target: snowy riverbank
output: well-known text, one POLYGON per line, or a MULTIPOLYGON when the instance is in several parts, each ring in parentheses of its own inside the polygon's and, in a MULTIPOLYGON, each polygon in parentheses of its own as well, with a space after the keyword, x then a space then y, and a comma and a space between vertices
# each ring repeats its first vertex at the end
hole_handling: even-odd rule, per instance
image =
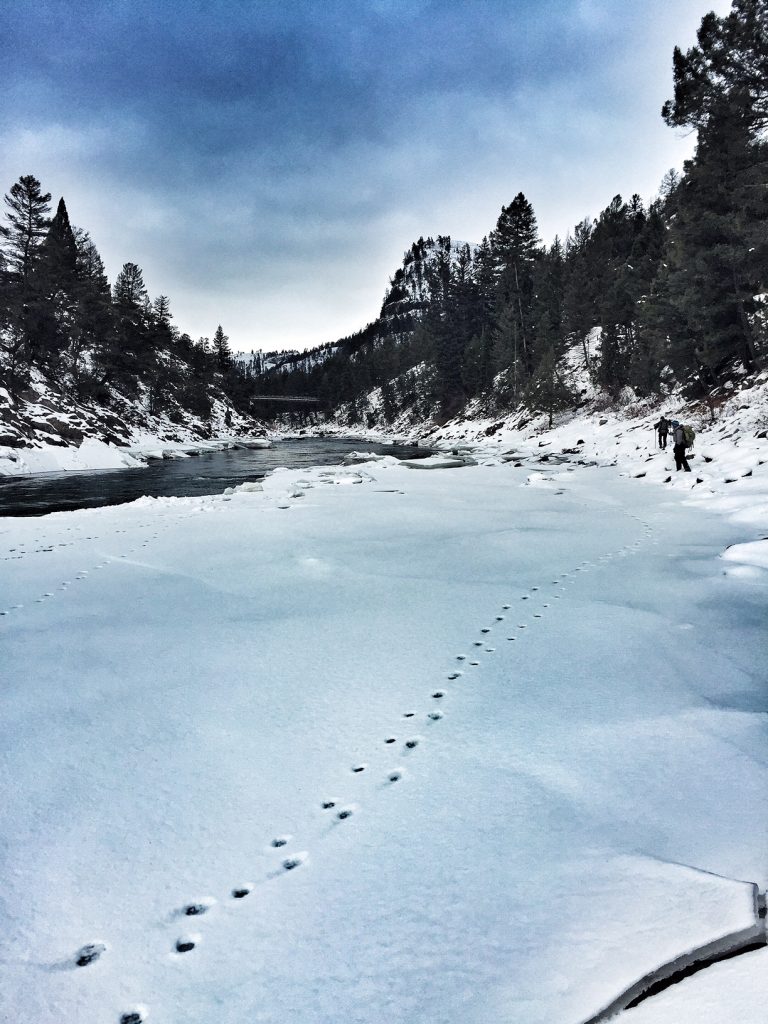
POLYGON ((271 441, 265 437, 224 436, 205 441, 166 441, 147 433, 138 433, 131 447, 121 447, 92 438, 82 441, 79 445, 66 447, 46 444, 33 448, 18 448, 0 447, 0 476, 14 477, 35 475, 54 472, 87 472, 104 469, 141 468, 149 461, 186 458, 237 447, 271 447, 271 441))
MULTIPOLYGON (((0 970, 6 1020, 111 1024, 134 1011, 154 1024, 262 1021, 580 1024, 658 965, 755 924, 751 882, 764 889, 768 778, 765 762, 766 580, 758 510, 768 505, 764 463, 729 485, 716 457, 706 490, 678 493, 684 481, 658 485, 668 456, 654 455, 642 479, 622 466, 584 466, 578 452, 544 464, 538 443, 511 459, 475 451, 476 465, 423 473, 386 459, 345 467, 276 472, 261 484, 206 498, 144 500, 125 506, 0 522, 3 655, 4 901, 0 970), (76 967, 77 951, 90 944, 106 947, 95 963, 76 967)), ((700 1023, 718 1005, 717 1021, 759 1024, 766 999, 763 950, 703 972, 674 989, 625 1014, 643 1024, 700 1023), (729 1012, 738 978, 739 1017, 729 1012)))
MULTIPOLYGON (((716 420, 712 421, 706 409, 687 406, 677 392, 670 393, 663 405, 656 399, 626 404, 607 404, 582 370, 577 377, 586 397, 583 410, 557 416, 551 429, 542 416, 522 421, 519 413, 500 420, 485 418, 474 408, 467 409, 467 414, 440 427, 409 426, 404 422, 397 423, 390 433, 377 429, 358 430, 362 452, 367 441, 401 440, 445 451, 447 455, 457 452, 485 465, 539 462, 543 474, 565 461, 577 465, 597 465, 616 469, 619 474, 675 492, 689 492, 689 501, 701 507, 727 514, 735 521, 753 525, 757 547, 751 551, 756 567, 766 567, 768 544, 760 544, 768 530, 768 371, 731 389, 718 403, 716 420), (671 443, 662 451, 653 427, 662 413, 694 426, 697 436, 690 457, 692 473, 676 472, 671 443)), ((324 424, 302 431, 309 435, 338 436, 357 432, 341 425, 324 424)), ((738 562, 735 551, 728 558, 738 562)))

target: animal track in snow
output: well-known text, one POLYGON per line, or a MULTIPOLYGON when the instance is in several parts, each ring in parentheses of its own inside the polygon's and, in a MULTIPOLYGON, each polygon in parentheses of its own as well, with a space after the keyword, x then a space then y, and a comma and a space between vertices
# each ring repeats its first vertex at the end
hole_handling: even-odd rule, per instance
POLYGON ((215 899, 209 898, 186 904, 181 910, 181 916, 199 916, 208 912, 216 903, 215 899))
POLYGON ((308 853, 304 851, 282 860, 282 866, 285 871, 291 871, 305 863, 308 857, 308 853))
POLYGON ((75 955, 75 964, 79 967, 83 967, 89 965, 99 959, 107 949, 106 943, 96 942, 85 945, 79 949, 75 955))
MULTIPOLYGON (((335 822, 343 822, 359 810, 356 805, 343 805, 337 798, 321 801, 322 810, 333 810, 335 822)), ((585 561, 571 572, 552 579, 551 584, 565 590, 564 582, 574 582, 576 572, 590 571, 590 566, 597 567, 597 563, 585 561)), ((305 851, 281 860, 282 871, 288 872, 303 864, 309 855, 305 851)), ((180 953, 190 951, 200 940, 199 936, 189 935, 180 937, 176 942, 176 951, 180 953)), ((199 901, 184 908, 183 913, 188 916, 205 913, 214 901, 199 901)), ((252 893, 253 885, 249 883, 238 886, 230 891, 230 898, 240 900, 252 893)), ((386 783, 392 784, 401 780, 404 774, 402 768, 395 768, 385 774, 386 783)), ((423 736, 412 736, 404 741, 404 751, 412 751, 422 742, 423 736)), ((427 712, 425 717, 430 721, 436 722, 444 717, 443 711, 435 709, 427 712)), ((291 837, 287 836, 277 836, 269 844, 274 848, 284 847, 291 837)), ((351 771, 356 774, 366 771, 369 767, 367 763, 352 765, 351 771)), ((493 653, 495 648, 482 646, 489 640, 472 642, 476 648, 483 648, 485 653, 493 653)), ((439 700, 446 696, 445 690, 435 690, 431 695, 434 700, 439 700)), ((383 743, 391 746, 397 742, 397 736, 385 736, 383 743)), ((459 670, 446 675, 449 680, 458 679, 462 674, 459 670)), ((493 617, 496 623, 505 621, 505 615, 499 614, 493 617)), ((493 630, 491 626, 480 629, 484 637, 493 630)), ((457 661, 468 661, 466 654, 455 655, 457 661)), ((416 712, 410 711, 403 714, 404 718, 416 717, 416 712)), ((86 578, 88 571, 82 569, 78 579, 86 578)), ((535 586, 530 589, 530 594, 537 593, 542 588, 535 586)), ((480 663, 476 659, 467 663, 476 668, 480 663)), ((544 616, 541 611, 532 614, 538 620, 544 616)), ((503 604, 502 611, 509 611, 511 604, 503 604)), ((527 628, 527 623, 522 623, 517 627, 521 630, 527 628)), ((524 594, 520 599, 529 601, 529 594, 524 594)), ((550 608, 549 603, 544 603, 540 609, 550 608)), ((508 636, 508 641, 515 641, 517 636, 508 636)), ((553 594, 552 598, 559 599, 562 594, 553 594)), ((104 562, 94 568, 109 564, 104 562)))
POLYGON ((145 1024, 148 1018, 148 1011, 146 1007, 142 1005, 136 1006, 130 1010, 123 1013, 120 1018, 120 1024, 145 1024))
POLYGON ((198 933, 191 933, 180 937, 176 940, 175 947, 175 951, 179 953, 185 953, 190 951, 196 947, 201 942, 202 936, 198 933))

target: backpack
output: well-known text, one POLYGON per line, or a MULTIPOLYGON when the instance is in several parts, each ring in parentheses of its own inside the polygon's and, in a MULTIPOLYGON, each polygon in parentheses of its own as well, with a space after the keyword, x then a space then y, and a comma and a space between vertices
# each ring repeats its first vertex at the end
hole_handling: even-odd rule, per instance
POLYGON ((685 446, 689 448, 693 447, 693 443, 695 438, 695 432, 693 428, 687 425, 682 427, 683 431, 685 440, 685 446))

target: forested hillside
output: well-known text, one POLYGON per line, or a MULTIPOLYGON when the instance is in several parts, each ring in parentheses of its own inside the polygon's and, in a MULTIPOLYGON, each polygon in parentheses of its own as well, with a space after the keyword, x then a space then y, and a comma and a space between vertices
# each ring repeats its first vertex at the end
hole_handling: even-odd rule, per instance
POLYGON ((691 397, 706 399, 735 370, 751 374, 768 354, 768 143, 768 5, 765 0, 734 0, 732 12, 723 19, 709 13, 700 24, 697 47, 674 53, 674 95, 661 112, 671 129, 697 131, 697 150, 682 172, 669 171, 653 201, 615 196, 595 219, 586 219, 547 246, 540 242, 534 208, 521 192, 501 211, 495 226, 478 244, 455 243, 448 237, 418 239, 391 280, 379 317, 358 334, 302 356, 255 365, 255 387, 262 393, 316 394, 327 411, 342 412, 347 422, 391 422, 405 411, 413 421, 450 418, 476 397, 489 413, 523 407, 550 415, 579 403, 563 358, 565 351, 579 344, 592 382, 614 398, 628 387, 637 395, 650 395, 678 381, 691 397))
POLYGON ((415 241, 390 281, 378 317, 357 333, 308 352, 258 353, 246 361, 233 360, 221 325, 212 339, 194 340, 173 326, 168 297, 149 298, 139 266, 126 262, 110 289, 100 255, 87 232, 71 226, 63 198, 51 218, 51 197, 32 174, 20 178, 5 197, 6 218, 0 229, 0 382, 6 390, 5 422, 32 379, 43 379, 69 400, 109 410, 129 403, 143 415, 209 421, 215 402, 247 415, 256 396, 313 396, 323 414, 349 425, 445 421, 473 402, 492 415, 520 408, 549 415, 577 406, 581 398, 563 354, 577 346, 592 384, 614 399, 630 388, 637 396, 649 396, 679 382, 691 398, 708 399, 733 372, 751 374, 768 356, 768 0, 735 0, 728 17, 705 16, 694 48, 674 51, 674 95, 661 112, 670 129, 697 132, 696 153, 680 173, 669 170, 652 202, 615 195, 596 218, 582 221, 546 246, 540 240, 534 208, 521 191, 503 208, 487 236, 470 244, 442 236, 415 241))
MULTIPOLYGON (((0 403, 0 441, 15 445, 30 439, 49 439, 43 425, 24 413, 42 398, 60 412, 66 407, 102 426, 100 434, 120 440, 119 424, 131 421, 157 424, 159 416, 172 425, 196 421, 198 432, 204 432, 216 405, 230 420, 233 410, 247 411, 244 370, 232 360, 227 337, 219 324, 212 338, 194 340, 173 325, 169 298, 161 294, 151 302, 139 266, 127 261, 110 289, 101 257, 87 231, 72 227, 63 197, 51 218, 51 197, 32 174, 23 176, 16 182, 5 197, 5 219, 0 228, 0 382, 5 392, 0 403), (101 411, 112 412, 106 422, 101 411)), ((51 436, 62 436, 61 427, 49 424, 51 436)))

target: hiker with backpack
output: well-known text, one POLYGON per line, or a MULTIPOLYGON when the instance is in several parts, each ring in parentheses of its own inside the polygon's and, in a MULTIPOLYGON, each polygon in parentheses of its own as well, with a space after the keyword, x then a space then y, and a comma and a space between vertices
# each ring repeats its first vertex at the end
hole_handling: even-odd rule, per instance
POLYGON ((693 428, 681 424, 676 420, 672 420, 673 436, 673 451, 676 464, 676 472, 682 469, 687 472, 692 471, 685 454, 686 448, 692 447, 695 434, 693 428))
POLYGON ((658 444, 661 449, 666 449, 667 445, 667 438, 670 425, 670 421, 662 414, 660 420, 653 426, 658 435, 658 444))

